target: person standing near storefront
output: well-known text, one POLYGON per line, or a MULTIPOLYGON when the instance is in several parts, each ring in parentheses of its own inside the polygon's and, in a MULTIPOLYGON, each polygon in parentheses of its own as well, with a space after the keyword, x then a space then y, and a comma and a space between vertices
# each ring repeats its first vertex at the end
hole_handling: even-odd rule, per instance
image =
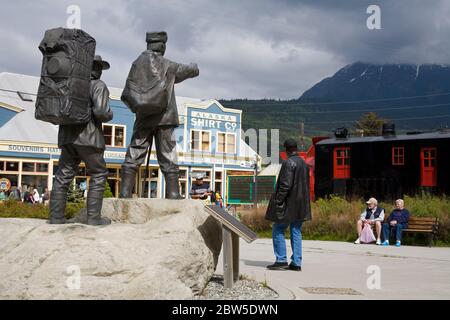
POLYGON ((112 223, 109 219, 101 217, 101 211, 103 200, 103 195, 108 172, 104 158, 105 143, 102 128, 102 123, 112 120, 113 114, 109 106, 109 91, 105 83, 100 79, 103 70, 107 70, 110 66, 108 62, 102 60, 101 56, 96 55, 94 59, 93 68, 91 75, 90 90, 90 105, 92 109, 92 119, 85 125, 60 125, 58 137, 58 145, 61 149, 61 154, 58 169, 55 175, 53 186, 50 199, 50 224, 62 224, 66 223, 65 216, 66 199, 70 184, 74 178, 81 160, 85 163, 88 174, 91 178, 86 202, 87 206, 87 224, 92 225, 100 225, 112 223))
POLYGON ((34 203, 39 203, 41 202, 41 198, 37 189, 33 187, 32 194, 34 201, 34 203))
POLYGON ((31 187, 27 187, 23 195, 23 202, 25 203, 34 204, 35 202, 32 192, 33 192, 33 188, 31 187))
POLYGON ((9 198, 10 199, 12 199, 16 201, 22 201, 22 196, 21 187, 19 187, 13 186, 10 193, 9 198))
POLYGON ((47 205, 50 199, 50 193, 47 187, 46 187, 44 191, 44 192, 41 197, 42 201, 42 203, 46 205, 46 203, 47 205))
POLYGON ((266 219, 273 222, 272 233, 273 243, 276 262, 266 267, 271 270, 279 270, 288 269, 296 271, 301 271, 302 256, 302 239, 301 230, 303 222, 311 219, 309 177, 309 169, 303 159, 298 156, 297 142, 293 139, 288 139, 283 143, 288 157, 282 164, 278 178, 275 191, 270 200, 266 215, 266 219), (288 266, 287 259, 285 237, 284 233, 289 226, 290 230, 290 235, 292 251, 291 262, 288 266))

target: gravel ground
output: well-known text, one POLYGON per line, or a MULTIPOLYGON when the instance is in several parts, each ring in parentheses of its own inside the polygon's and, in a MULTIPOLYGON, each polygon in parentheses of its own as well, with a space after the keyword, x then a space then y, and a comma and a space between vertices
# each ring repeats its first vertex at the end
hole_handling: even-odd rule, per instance
POLYGON ((214 275, 201 295, 194 298, 197 300, 266 300, 275 299, 279 296, 275 291, 254 280, 246 279, 241 279, 234 283, 232 290, 224 288, 223 280, 223 276, 219 275, 214 275))

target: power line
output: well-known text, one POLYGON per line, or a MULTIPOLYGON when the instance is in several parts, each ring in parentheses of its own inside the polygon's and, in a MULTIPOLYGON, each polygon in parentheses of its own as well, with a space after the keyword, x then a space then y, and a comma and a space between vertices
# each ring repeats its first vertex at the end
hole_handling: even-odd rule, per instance
MULTIPOLYGON (((331 110, 325 111, 294 111, 284 110, 277 111, 277 113, 292 114, 319 114, 336 113, 340 113, 363 112, 385 111, 396 110, 400 110, 413 109, 426 108, 442 106, 450 106, 450 103, 444 103, 440 104, 423 105, 409 106, 404 107, 400 106, 393 106, 384 108, 380 108, 362 109, 344 110, 332 111, 331 110)), ((256 110, 255 112, 246 110, 246 113, 267 113, 267 111, 256 110)))
POLYGON ((432 94, 424 95, 411 96, 403 97, 385 98, 377 99, 359 100, 339 101, 330 102, 314 103, 315 102, 307 103, 302 103, 305 105, 320 105, 341 104, 346 104, 359 103, 366 102, 387 101, 394 100, 413 99, 425 97, 441 96, 446 95, 450 95, 450 91, 445 93, 432 94))
MULTIPOLYGON (((430 97, 439 96, 450 95, 450 92, 446 92, 442 93, 430 94, 425 95, 421 95, 401 97, 384 98, 378 99, 356 100, 343 101, 321 102, 309 102, 299 103, 299 105, 310 106, 315 105, 319 105, 342 104, 347 104, 367 102, 386 101, 396 100, 411 99, 430 97)), ((19 92, 35 96, 37 96, 37 94, 35 93, 23 92, 24 91, 6 89, 0 88, 0 91, 3 91, 15 93, 19 92)))
MULTIPOLYGON (((402 107, 393 107, 377 109, 365 110, 343 110, 337 111, 299 112, 297 113, 304 113, 308 114, 319 113, 334 113, 355 112, 376 111, 399 110, 406 109, 423 108, 441 106, 450 105, 449 103, 445 104, 423 105, 416 106, 402 107)), ((446 95, 450 95, 450 92, 446 93, 436 94, 417 96, 403 97, 384 99, 364 100, 356 101, 338 102, 341 103, 352 103, 374 101, 381 101, 403 99, 409 99, 421 97, 438 96, 446 95)), ((445 117, 449 117, 450 114, 444 114, 444 115, 416 117, 404 118, 388 119, 388 120, 395 121, 418 120, 423 119, 431 119, 445 117)), ((348 123, 354 123, 359 120, 343 120, 341 121, 309 122, 305 122, 305 124, 325 124, 348 123)), ((37 96, 37 94, 30 93, 0 88, 0 92, 1 91, 16 93, 20 92, 26 94, 37 96)), ((111 107, 115 108, 129 110, 129 108, 122 106, 115 105, 111 107)), ((180 115, 179 117, 190 118, 205 119, 203 118, 190 116, 180 115)), ((289 123, 293 123, 298 124, 298 121, 283 121, 283 124, 289 123)), ((237 121, 236 122, 230 121, 237 124, 241 124, 243 122, 237 121)), ((330 103, 317 103, 320 104, 332 104, 330 103)))
POLYGON ((35 93, 30 93, 17 90, 12 90, 0 88, 0 91, 15 93, 16 93, 16 94, 20 92, 21 93, 23 93, 29 95, 37 96, 37 94, 35 93))
MULTIPOLYGON (((416 120, 426 119, 430 119, 446 117, 450 117, 450 114, 442 114, 444 115, 430 116, 414 117, 404 118, 388 119, 386 120, 395 121, 416 120)), ((355 123, 359 121, 360 120, 343 120, 341 121, 319 122, 305 122, 305 124, 327 124, 346 123, 355 123)))

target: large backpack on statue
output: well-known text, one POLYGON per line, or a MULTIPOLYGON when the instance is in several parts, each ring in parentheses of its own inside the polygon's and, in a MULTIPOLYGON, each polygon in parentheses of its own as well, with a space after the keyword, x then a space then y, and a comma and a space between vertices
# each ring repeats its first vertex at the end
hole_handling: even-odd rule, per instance
POLYGON ((89 122, 91 118, 91 111, 89 99, 90 91, 90 77, 95 53, 96 41, 88 34, 82 30, 76 29, 55 28, 46 31, 44 37, 39 46, 39 49, 43 55, 41 74, 36 103, 35 118, 43 121, 52 123, 56 125, 74 125, 85 124, 89 122))
POLYGON ((144 115, 152 115, 164 113, 166 110, 172 93, 174 81, 174 77, 169 69, 169 61, 151 51, 147 50, 142 53, 133 63, 131 68, 122 94, 121 99, 130 109, 132 112, 144 115))

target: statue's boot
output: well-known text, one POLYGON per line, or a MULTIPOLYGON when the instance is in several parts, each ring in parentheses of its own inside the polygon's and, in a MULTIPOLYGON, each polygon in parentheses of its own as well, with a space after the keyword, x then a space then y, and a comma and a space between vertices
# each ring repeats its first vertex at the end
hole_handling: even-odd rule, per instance
POLYGON ((87 215, 87 225, 106 225, 111 224, 111 220, 105 217, 101 217, 101 212, 103 201, 103 192, 89 192, 87 198, 87 209, 86 207, 87 215))
POLYGON ((179 192, 179 174, 178 172, 176 173, 169 173, 165 174, 166 189, 166 199, 183 199, 185 198, 181 196, 179 192))
POLYGON ((135 171, 128 168, 126 168, 122 166, 121 179, 121 186, 120 191, 119 198, 132 198, 132 192, 135 185, 135 177, 136 173, 135 171))
POLYGON ((65 217, 65 213, 66 201, 67 193, 65 192, 51 191, 50 206, 50 212, 49 223, 52 224, 62 224, 66 223, 65 217))

